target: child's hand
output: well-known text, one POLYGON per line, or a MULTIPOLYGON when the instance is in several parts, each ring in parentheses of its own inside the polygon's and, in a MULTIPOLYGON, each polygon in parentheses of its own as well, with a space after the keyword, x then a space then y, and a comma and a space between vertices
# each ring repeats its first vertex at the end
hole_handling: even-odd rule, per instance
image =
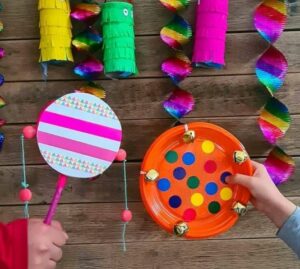
POLYGON ((251 203, 260 211, 267 215, 274 223, 279 229, 287 219, 295 210, 296 206, 282 195, 273 182, 270 177, 266 169, 262 164, 252 161, 252 164, 254 168, 254 173, 252 177, 244 175, 238 174, 230 176, 225 180, 229 184, 239 184, 249 189, 250 193, 252 194, 251 203))
POLYGON ((28 269, 52 269, 56 268, 56 264, 62 257, 62 251, 61 247, 66 244, 68 237, 66 233, 63 230, 59 222, 53 221, 51 226, 45 225, 42 220, 36 219, 30 219, 28 223, 28 245, 29 265, 28 269))

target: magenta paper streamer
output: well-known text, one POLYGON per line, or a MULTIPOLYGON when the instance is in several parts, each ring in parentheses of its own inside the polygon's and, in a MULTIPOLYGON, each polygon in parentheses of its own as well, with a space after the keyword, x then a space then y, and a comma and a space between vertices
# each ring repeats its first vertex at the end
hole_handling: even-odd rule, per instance
POLYGON ((194 66, 197 67, 222 68, 225 64, 225 58, 224 60, 225 52, 226 36, 228 12, 229 4, 228 0, 198 0, 198 4, 196 10, 195 36, 193 56, 192 61, 194 66))

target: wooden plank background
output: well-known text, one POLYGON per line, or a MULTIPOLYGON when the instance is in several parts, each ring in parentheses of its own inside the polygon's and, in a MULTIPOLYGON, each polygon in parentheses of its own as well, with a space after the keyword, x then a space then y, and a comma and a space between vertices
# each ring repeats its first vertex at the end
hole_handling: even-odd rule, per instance
MULTIPOLYGON (((139 166, 145 152, 155 137, 171 126, 172 121, 161 107, 161 102, 169 93, 172 88, 171 82, 160 73, 159 64, 171 51, 159 40, 159 29, 171 18, 171 13, 162 7, 158 0, 136 0, 135 4, 137 57, 140 72, 139 77, 120 81, 112 81, 102 78, 100 82, 107 91, 107 100, 122 120, 125 134, 123 145, 128 151, 129 197, 130 207, 134 213, 134 218, 128 227, 128 251, 124 255, 121 248, 121 234, 120 213, 123 207, 123 189, 121 167, 117 163, 96 181, 86 182, 71 180, 65 192, 56 217, 63 223, 71 238, 65 249, 65 257, 58 267, 67 269, 122 268, 255 268, 269 269, 299 268, 299 263, 289 249, 275 237, 276 230, 269 220, 253 209, 229 232, 213 239, 197 241, 180 240, 165 233, 147 215, 141 202, 138 186, 139 166)), ((63 68, 51 67, 47 84, 42 81, 41 69, 37 62, 38 56, 38 25, 37 0, 10 1, 2 0, 4 10, 0 15, 5 25, 5 30, 0 36, 0 46, 5 48, 7 55, 0 63, 0 70, 5 76, 7 82, 0 88, 0 95, 6 98, 8 106, 1 111, 1 116, 9 122, 3 129, 7 137, 6 143, 0 156, 0 219, 6 221, 22 216, 22 207, 17 198, 21 176, 19 136, 23 125, 35 122, 38 113, 46 102, 71 91, 83 83, 72 74, 72 65, 63 68)), ((259 0, 234 0, 230 4, 229 30, 227 40, 226 67, 220 71, 198 69, 181 85, 194 93, 198 107, 188 117, 188 121, 203 120, 221 125, 239 137, 253 157, 261 162, 271 148, 263 139, 257 126, 256 120, 259 110, 268 96, 255 77, 253 66, 258 57, 268 46, 252 28, 252 13, 259 0)), ((289 72, 284 88, 276 95, 289 107, 294 122, 287 135, 280 143, 288 153, 294 156, 298 167, 290 182, 280 187, 281 191, 295 203, 300 205, 300 133, 300 76, 300 14, 289 18, 285 33, 276 45, 286 56, 289 62, 289 72)), ((46 166, 39 154, 35 142, 26 143, 29 182, 34 195, 31 216, 44 217, 55 184, 56 173, 46 166)), ((195 0, 183 15, 193 23, 195 0)), ((191 55, 191 45, 186 52, 191 55)))

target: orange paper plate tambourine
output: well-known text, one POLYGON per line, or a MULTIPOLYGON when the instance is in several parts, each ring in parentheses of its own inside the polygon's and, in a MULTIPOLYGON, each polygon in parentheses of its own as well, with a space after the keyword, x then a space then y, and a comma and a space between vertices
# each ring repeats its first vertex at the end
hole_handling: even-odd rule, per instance
POLYGON ((181 125, 170 129, 158 137, 153 143, 146 154, 141 168, 140 187, 142 198, 147 211, 160 226, 171 233, 188 238, 205 238, 223 233, 232 227, 240 216, 246 212, 246 206, 250 198, 248 190, 241 186, 226 184, 225 179, 228 175, 240 173, 252 176, 252 168, 250 160, 243 146, 237 138, 221 127, 208 123, 196 122, 189 124, 181 125))

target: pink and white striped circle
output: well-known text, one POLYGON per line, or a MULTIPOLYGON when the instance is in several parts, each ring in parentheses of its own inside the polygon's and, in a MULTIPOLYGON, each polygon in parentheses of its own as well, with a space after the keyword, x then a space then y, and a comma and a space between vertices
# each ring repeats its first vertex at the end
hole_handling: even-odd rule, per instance
POLYGON ((94 95, 83 93, 72 93, 61 97, 55 101, 44 110, 40 116, 37 131, 37 140, 40 151, 46 162, 54 169, 61 174, 72 177, 83 178, 91 178, 103 173, 113 162, 119 149, 122 138, 122 130, 120 122, 113 110, 103 101, 94 95))

